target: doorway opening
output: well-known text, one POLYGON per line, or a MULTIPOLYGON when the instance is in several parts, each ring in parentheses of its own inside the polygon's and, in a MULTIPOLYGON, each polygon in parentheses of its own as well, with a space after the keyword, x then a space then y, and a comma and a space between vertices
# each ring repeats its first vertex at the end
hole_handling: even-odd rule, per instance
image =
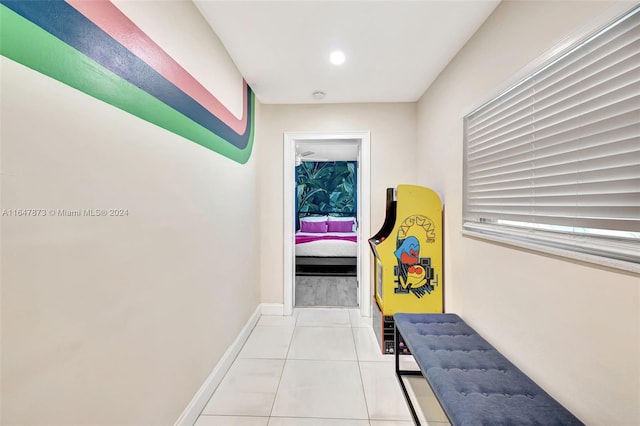
POLYGON ((362 317, 371 315, 370 262, 367 240, 370 229, 370 157, 369 132, 349 132, 333 133, 297 132, 284 134, 284 315, 291 315, 294 306, 311 306, 316 299, 323 306, 359 306, 362 317), (322 232, 329 231, 352 231, 357 241, 349 243, 342 241, 342 248, 330 255, 298 251, 299 256, 296 263, 296 234, 298 230, 298 241, 305 236, 300 231, 322 232), (318 184, 317 177, 328 178, 330 188, 309 187, 318 184), (310 198, 311 202, 300 207, 299 202, 310 198), (307 174, 311 174, 312 183, 306 184, 307 174), (313 193, 324 193, 320 198, 312 198, 313 193), (351 205, 347 193, 354 195, 351 205), (353 229, 345 229, 353 224, 353 229), (311 197, 298 197, 303 194, 311 197))

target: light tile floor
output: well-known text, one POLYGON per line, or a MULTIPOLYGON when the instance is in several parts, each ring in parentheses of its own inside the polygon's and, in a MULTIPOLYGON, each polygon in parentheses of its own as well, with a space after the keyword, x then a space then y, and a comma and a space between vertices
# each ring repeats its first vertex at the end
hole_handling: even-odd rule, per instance
MULTIPOLYGON (((332 309, 303 308, 296 309, 292 317, 262 316, 237 358, 209 401, 197 421, 195 426, 411 426, 413 422, 395 375, 393 356, 381 354, 369 318, 361 318, 357 309, 332 309)), ((410 386, 421 407, 427 407, 428 411, 421 414, 423 424, 442 426, 447 425, 446 418, 424 380, 411 378, 410 386)))

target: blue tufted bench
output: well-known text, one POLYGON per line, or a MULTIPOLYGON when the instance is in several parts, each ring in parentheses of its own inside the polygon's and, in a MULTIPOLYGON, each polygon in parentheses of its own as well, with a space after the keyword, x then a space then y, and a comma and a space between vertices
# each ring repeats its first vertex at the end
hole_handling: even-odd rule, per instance
POLYGON ((455 314, 398 314, 394 315, 396 331, 395 365, 397 376, 416 424, 420 424, 402 378, 406 375, 421 375, 425 377, 452 425, 457 426, 484 425, 488 426, 509 425, 517 426, 526 425, 550 426, 555 425, 582 425, 583 423, 549 395, 455 314), (404 348, 404 344, 415 359, 421 371, 401 370, 399 364, 399 357, 404 348))

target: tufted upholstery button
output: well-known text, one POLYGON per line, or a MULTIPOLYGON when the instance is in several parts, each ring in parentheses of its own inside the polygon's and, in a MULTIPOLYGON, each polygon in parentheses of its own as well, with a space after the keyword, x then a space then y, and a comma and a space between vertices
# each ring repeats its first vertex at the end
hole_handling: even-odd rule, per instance
POLYGON ((483 392, 482 395, 486 397, 488 397, 488 393, 483 392))
POLYGON ((466 396, 466 392, 459 392, 462 396, 466 396))

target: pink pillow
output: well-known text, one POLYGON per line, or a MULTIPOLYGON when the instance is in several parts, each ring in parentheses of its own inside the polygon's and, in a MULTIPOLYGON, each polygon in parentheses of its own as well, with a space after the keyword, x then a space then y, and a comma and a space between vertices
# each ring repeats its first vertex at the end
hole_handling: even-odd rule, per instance
POLYGON ((320 222, 312 222, 302 221, 301 226, 301 232, 314 233, 326 233, 327 231, 327 222, 324 221, 320 222))
POLYGON ((356 220, 356 218, 355 217, 351 217, 333 216, 328 216, 327 220, 330 221, 348 221, 355 222, 356 220))
POLYGON ((353 226, 354 222, 352 221, 331 221, 327 222, 327 231, 330 232, 353 232, 353 226))

